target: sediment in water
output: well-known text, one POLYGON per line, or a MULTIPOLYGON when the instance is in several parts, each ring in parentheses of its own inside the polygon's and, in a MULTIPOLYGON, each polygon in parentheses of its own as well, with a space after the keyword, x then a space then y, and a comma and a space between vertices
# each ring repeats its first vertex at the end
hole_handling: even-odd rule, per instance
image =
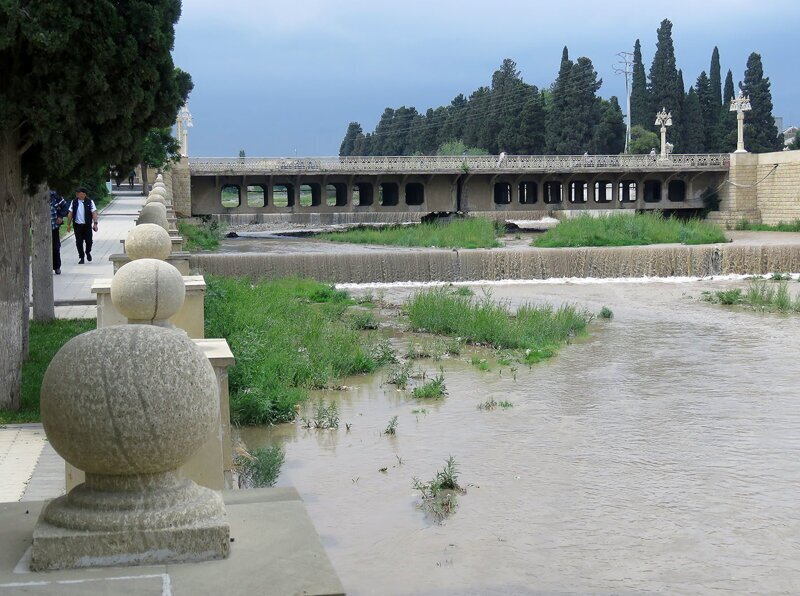
POLYGON ((464 250, 420 250, 370 251, 334 254, 326 253, 282 254, 259 253, 198 254, 191 257, 191 267, 203 273, 230 276, 246 276, 254 279, 300 276, 336 283, 400 282, 409 281, 458 281, 540 279, 571 277, 611 278, 630 277, 667 277, 676 276, 699 277, 723 274, 757 274, 800 271, 800 245, 722 245, 680 246, 662 246, 497 250, 486 249, 464 250))

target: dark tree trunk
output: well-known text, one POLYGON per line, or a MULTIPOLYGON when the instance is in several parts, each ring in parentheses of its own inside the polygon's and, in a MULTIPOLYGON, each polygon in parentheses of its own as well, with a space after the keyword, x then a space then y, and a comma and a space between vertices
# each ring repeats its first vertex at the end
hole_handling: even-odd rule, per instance
POLYGON ((147 197, 148 193, 148 167, 145 163, 140 164, 142 183, 142 195, 147 197))
POLYGON ((28 210, 23 196, 17 135, 9 131, 0 131, 0 281, 0 354, 0 408, 16 410, 20 407, 21 368, 23 357, 23 348, 27 335, 27 314, 24 310, 27 292, 25 284, 27 266, 25 245, 29 240, 27 224, 28 210))
POLYGON ((33 197, 31 210, 33 235, 31 272, 33 291, 33 320, 40 321, 51 321, 55 318, 54 305, 52 234, 52 230, 50 218, 49 195, 46 185, 40 185, 37 194, 33 197))

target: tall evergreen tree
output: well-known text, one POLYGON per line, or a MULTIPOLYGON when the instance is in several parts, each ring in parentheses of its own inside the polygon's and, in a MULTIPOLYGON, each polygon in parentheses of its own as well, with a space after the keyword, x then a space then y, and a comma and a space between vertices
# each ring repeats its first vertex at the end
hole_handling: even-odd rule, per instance
POLYGON ((554 154, 562 153, 561 149, 564 144, 564 137, 567 133, 566 113, 569 94, 571 90, 570 79, 573 63, 569 58, 568 47, 563 48, 558 77, 552 86, 546 121, 546 138, 547 152, 554 154))
POLYGON ((353 155, 354 141, 358 134, 364 134, 361 125, 357 122, 351 122, 348 127, 340 147, 339 154, 341 156, 346 156, 353 155))
POLYGON ((625 148, 625 141, 626 127, 620 105, 616 96, 612 96, 608 101, 600 99, 600 108, 601 114, 599 122, 594 128, 592 140, 589 151, 594 154, 605 154, 612 155, 622 153, 625 148))
POLYGON ((709 74, 709 82, 712 95, 712 101, 717 105, 722 105, 722 89, 721 72, 719 51, 717 47, 715 46, 712 52, 709 74))
POLYGON ((742 89, 745 95, 749 96, 752 109, 745 116, 745 147, 750 151, 758 153, 762 152, 779 151, 783 149, 782 137, 779 139, 777 127, 772 112, 771 84, 769 78, 763 76, 763 68, 760 54, 753 52, 748 59, 742 89))
POLYGON ((519 131, 518 153, 530 155, 542 154, 546 151, 545 126, 545 104, 543 96, 534 85, 531 95, 522 108, 519 131))
POLYGON ((640 41, 637 39, 634 46, 632 83, 630 100, 631 104, 631 126, 637 126, 649 127, 652 119, 651 108, 652 103, 650 99, 646 73, 642 58, 640 41))
POLYGON ((734 97, 735 91, 732 73, 730 69, 728 69, 724 85, 723 98, 723 102, 721 107, 720 126, 718 134, 718 138, 720 143, 717 150, 723 152, 732 152, 736 149, 737 139, 737 129, 736 114, 730 110, 731 99, 734 97))
MULTIPOLYGON (((709 79, 703 70, 697 80, 695 85, 697 98, 702 116, 702 129, 703 145, 704 151, 715 151, 718 144, 717 139, 717 135, 719 126, 720 106, 716 102, 714 98, 709 79)), ((689 137, 689 130, 688 115, 686 115, 685 137, 689 137)))
POLYGON ((684 127, 684 135, 682 143, 682 153, 702 153, 706 151, 705 145, 703 115, 698 95, 693 87, 690 88, 685 101, 685 108, 683 114, 685 126, 684 127))
POLYGON ((656 113, 663 108, 672 113, 673 119, 673 125, 670 131, 670 140, 680 150, 680 130, 681 106, 684 94, 682 81, 680 81, 676 64, 673 41, 671 36, 672 24, 668 19, 663 19, 657 31, 657 48, 651 66, 649 75, 651 104, 650 105, 650 119, 648 123, 651 127, 656 113))
POLYGON ((462 94, 458 94, 445 109, 445 118, 442 127, 438 132, 437 147, 443 143, 463 138, 464 120, 468 103, 467 98, 462 94))

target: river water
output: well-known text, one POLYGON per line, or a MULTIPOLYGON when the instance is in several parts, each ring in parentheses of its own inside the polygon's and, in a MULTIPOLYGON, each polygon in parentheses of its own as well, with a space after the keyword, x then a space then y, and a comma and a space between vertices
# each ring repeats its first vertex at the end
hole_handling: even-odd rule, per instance
MULTIPOLYGON (((740 280, 681 282, 493 285, 493 295, 515 306, 527 301, 573 302, 596 313, 604 304, 614 311, 613 321, 593 321, 588 338, 564 347, 556 358, 512 373, 507 365, 482 372, 469 364, 470 351, 458 358, 422 364, 433 373, 442 364, 448 391, 447 399, 421 403, 383 383, 382 374, 345 380, 350 390, 323 392, 340 403, 341 425, 338 431, 313 431, 291 424, 265 429, 243 429, 242 437, 251 447, 278 442, 285 445, 286 459, 278 484, 296 486, 349 594, 732 593, 800 593, 800 411, 800 318, 728 309, 699 301, 701 291, 745 286, 740 280), (450 454, 456 459, 466 494, 459 497, 457 512, 439 524, 419 509, 411 478, 431 479, 450 454), (491 397, 511 401, 514 408, 480 411, 476 405, 491 397), (400 420, 394 438, 380 433, 394 415, 400 420)), ((395 287, 384 290, 386 300, 400 302, 413 290, 395 287)))

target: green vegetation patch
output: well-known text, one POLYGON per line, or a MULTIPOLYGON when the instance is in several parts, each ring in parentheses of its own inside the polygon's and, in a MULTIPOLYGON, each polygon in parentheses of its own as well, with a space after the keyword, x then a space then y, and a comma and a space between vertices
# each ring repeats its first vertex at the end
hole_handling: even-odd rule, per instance
POLYGON ((746 219, 742 219, 737 222, 735 226, 735 230, 740 231, 767 231, 790 232, 800 232, 800 219, 796 219, 790 223, 780 222, 776 225, 760 224, 755 224, 746 219))
POLYGON ((272 487, 276 482, 285 458, 284 452, 280 446, 270 446, 249 451, 245 450, 237 454, 234 462, 239 472, 239 488, 251 488, 272 487))
POLYGON ((632 215, 618 214, 599 217, 593 217, 587 214, 563 221, 559 225, 543 234, 531 244, 539 248, 572 247, 624 246, 675 243, 691 245, 727 242, 724 232, 719 226, 697 219, 683 221, 673 218, 664 218, 658 214, 645 213, 632 215))
POLYGON ((59 319, 46 323, 31 321, 29 329, 29 355, 22 367, 21 408, 17 411, 0 410, 0 423, 23 423, 40 421, 39 401, 42 380, 46 370, 54 356, 63 345, 73 337, 96 328, 96 321, 89 319, 59 319))
POLYGON ((204 250, 211 251, 218 250, 223 231, 219 224, 215 221, 211 221, 198 224, 193 224, 186 222, 178 222, 178 229, 184 240, 186 249, 190 251, 204 250))
POLYGON ((386 339, 357 330, 344 315, 352 302, 346 293, 324 284, 310 280, 286 279, 253 283, 247 279, 208 277, 205 304, 205 331, 207 337, 225 337, 236 359, 236 364, 229 370, 232 421, 239 424, 269 424, 294 420, 299 404, 306 400, 310 389, 330 387, 335 380, 348 375, 373 372, 382 364, 392 361, 394 354, 386 339))
POLYGON ((454 220, 448 223, 425 223, 414 225, 391 226, 380 228, 359 227, 347 231, 320 234, 316 237, 329 241, 366 244, 391 245, 413 247, 467 248, 490 248, 502 246, 497 239, 503 231, 495 222, 484 218, 465 218, 454 220))
POLYGON ((524 350, 524 363, 531 364, 554 355, 562 343, 579 334, 583 333, 592 317, 589 313, 578 311, 575 306, 567 305, 555 309, 550 305, 523 305, 515 312, 511 312, 505 305, 495 302, 488 292, 481 297, 459 296, 444 287, 421 290, 405 303, 404 310, 408 317, 412 330, 459 337, 468 343, 486 345, 499 349, 515 349, 524 350))
POLYGON ((712 292, 703 292, 703 298, 707 301, 728 306, 741 306, 755 310, 767 312, 792 313, 800 313, 800 294, 792 298, 787 281, 783 280, 775 282, 762 279, 752 279, 746 289, 737 288, 712 292))

